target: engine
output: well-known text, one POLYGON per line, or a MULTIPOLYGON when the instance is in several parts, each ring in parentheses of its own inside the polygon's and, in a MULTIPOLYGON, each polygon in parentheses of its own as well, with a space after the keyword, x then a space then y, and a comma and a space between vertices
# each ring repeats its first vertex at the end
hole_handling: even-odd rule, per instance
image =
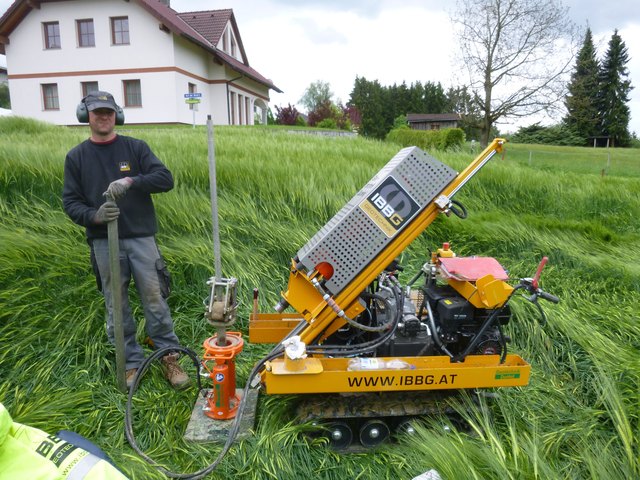
POLYGON ((511 319, 511 310, 506 302, 492 308, 479 308, 451 285, 436 256, 435 260, 423 268, 424 283, 416 287, 412 284, 402 287, 398 280, 401 268, 395 263, 378 278, 360 298, 367 307, 364 312, 328 339, 327 343, 353 345, 379 340, 378 346, 371 355, 381 357, 402 357, 447 355, 459 361, 467 355, 506 355, 507 337, 503 335, 502 328, 511 319))

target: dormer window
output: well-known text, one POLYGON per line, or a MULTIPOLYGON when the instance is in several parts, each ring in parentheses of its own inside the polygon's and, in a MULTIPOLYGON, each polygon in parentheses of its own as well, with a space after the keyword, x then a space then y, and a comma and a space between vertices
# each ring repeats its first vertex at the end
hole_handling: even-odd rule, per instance
POLYGON ((223 34, 221 39, 222 45, 222 51, 231 56, 238 59, 238 43, 235 36, 232 28, 228 25, 223 34))

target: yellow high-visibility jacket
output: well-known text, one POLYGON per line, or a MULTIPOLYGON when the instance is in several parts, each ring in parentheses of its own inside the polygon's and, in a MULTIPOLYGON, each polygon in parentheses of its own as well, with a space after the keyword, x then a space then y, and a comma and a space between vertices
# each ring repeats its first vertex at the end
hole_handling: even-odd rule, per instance
POLYGON ((0 402, 0 480, 127 480, 127 478, 108 462, 76 446, 38 429, 30 427, 14 422, 5 407, 0 402))

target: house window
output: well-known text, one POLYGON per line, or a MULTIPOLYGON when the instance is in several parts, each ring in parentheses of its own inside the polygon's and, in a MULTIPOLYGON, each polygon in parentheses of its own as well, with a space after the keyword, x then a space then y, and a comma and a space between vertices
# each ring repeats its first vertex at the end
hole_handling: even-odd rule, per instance
POLYGON ((243 98, 245 98, 241 95, 238 95, 238 104, 239 120, 239 124, 242 125, 244 124, 243 105, 243 98))
POLYGON ((78 47, 94 47, 95 43, 94 26, 93 19, 85 19, 81 20, 77 20, 76 23, 78 39, 78 47))
POLYGON ((111 23, 112 45, 125 45, 130 43, 129 38, 129 30, 128 17, 111 17, 111 23))
POLYGON ((237 46, 235 38, 232 33, 231 35, 231 55, 234 57, 238 56, 237 55, 237 46))
POLYGON ((222 50, 226 53, 228 53, 229 50, 228 43, 229 30, 228 29, 224 31, 223 38, 223 46, 222 50))
POLYGON ((141 92, 141 87, 140 80, 123 80, 124 98, 124 107, 142 107, 141 92))
MULTIPOLYGON (((197 93, 197 87, 196 85, 192 83, 188 83, 188 93, 197 93)), ((189 104, 189 109, 192 110, 197 110, 195 104, 189 104)))
POLYGON ((48 23, 43 23, 43 27, 45 43, 45 49, 57 49, 61 48, 61 43, 59 22, 46 22, 48 23))
POLYGON ((440 124, 438 123, 432 123, 431 126, 431 130, 440 130, 440 124))
POLYGON ((93 81, 91 82, 81 82, 82 92, 82 97, 86 97, 90 92, 99 91, 99 89, 98 82, 93 81))
POLYGON ((231 125, 235 125, 236 123, 236 95, 233 91, 230 94, 230 104, 231 110, 230 114, 231 118, 231 125))
POLYGON ((57 84, 41 84, 42 92, 44 110, 59 110, 59 106, 58 89, 57 84))

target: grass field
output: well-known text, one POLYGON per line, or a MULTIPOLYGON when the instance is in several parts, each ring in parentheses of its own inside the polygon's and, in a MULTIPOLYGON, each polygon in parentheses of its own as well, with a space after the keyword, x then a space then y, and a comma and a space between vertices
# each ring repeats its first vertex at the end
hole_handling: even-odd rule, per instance
MULTIPOLYGON (((212 478, 285 479, 409 479, 433 467, 446 479, 627 479, 639 477, 640 377, 640 151, 599 149, 507 145, 505 158, 496 158, 456 196, 469 210, 469 219, 439 218, 402 256, 407 281, 421 266, 431 250, 448 240, 459 255, 494 255, 515 279, 532 275, 542 255, 550 257, 542 279, 544 289, 562 298, 560 305, 545 304, 549 324, 541 328, 535 311, 525 302, 513 302, 515 317, 506 330, 514 340, 510 348, 532 364, 532 379, 528 387, 499 390, 498 400, 478 406, 460 406, 473 430, 445 432, 438 418, 426 422, 414 435, 366 454, 340 455, 304 435, 310 428, 291 417, 296 397, 260 396, 255 435, 232 448, 212 478)), ((61 206, 62 172, 65 152, 89 136, 88 129, 55 127, 17 118, 0 118, 0 400, 16 420, 53 433, 61 428, 76 431, 100 445, 133 480, 165 478, 136 455, 125 440, 123 423, 126 397, 115 388, 114 351, 105 338, 103 301, 95 288, 83 231, 66 217, 61 206)), ((290 257, 400 149, 392 144, 360 139, 292 135, 272 128, 216 128, 216 149, 223 274, 238 277, 242 302, 237 328, 246 333, 252 288, 260 287, 260 310, 269 312, 286 284, 290 257)), ((208 295, 206 280, 214 273, 205 128, 124 129, 119 131, 144 139, 174 173, 176 189, 155 198, 160 227, 158 240, 172 272, 174 289, 170 301, 177 332, 184 345, 199 352, 202 341, 213 333, 203 318, 202 300, 208 295)), ((182 439, 196 391, 172 392, 156 367, 144 379, 135 401, 135 434, 142 449, 173 471, 192 472, 212 462, 221 445, 188 443, 182 439)), ((238 359, 239 384, 243 384, 253 364, 267 352, 267 346, 248 345, 238 359)), ((457 152, 431 152, 437 159, 460 170, 475 156, 468 149, 457 152)), ((143 337, 141 308, 134 307, 143 337)))

